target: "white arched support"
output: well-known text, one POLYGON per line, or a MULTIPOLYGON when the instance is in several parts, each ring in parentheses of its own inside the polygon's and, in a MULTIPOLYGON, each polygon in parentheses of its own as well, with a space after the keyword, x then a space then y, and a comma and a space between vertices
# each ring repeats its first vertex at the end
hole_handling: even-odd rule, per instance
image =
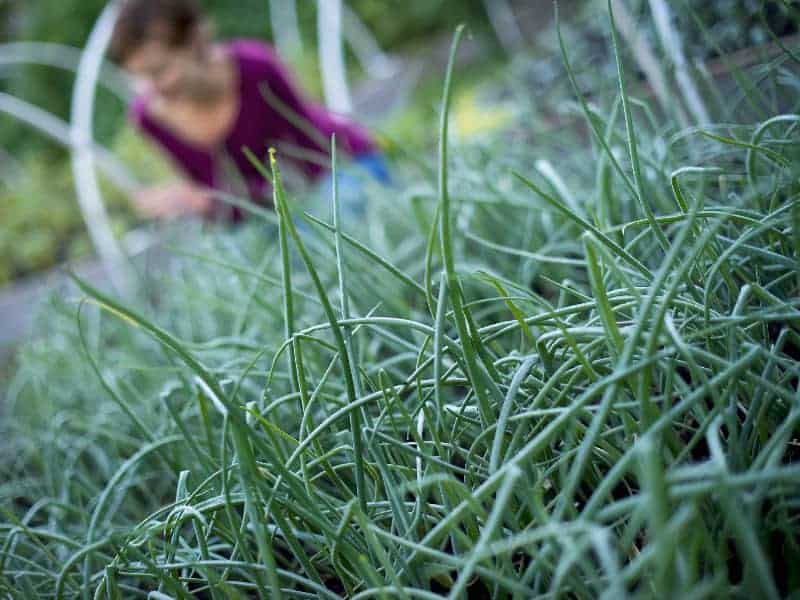
POLYGON ((507 0, 483 0, 485 9, 497 37, 504 49, 510 53, 520 50, 524 45, 524 37, 518 24, 517 19, 511 6, 507 0))
POLYGON ((392 76, 397 70, 398 66, 395 61, 381 49, 376 39, 361 19, 347 4, 342 4, 342 16, 343 36, 363 68, 369 76, 375 79, 386 79, 392 76))
POLYGON ((347 81, 342 38, 342 0, 318 0, 317 24, 320 64, 326 105, 333 111, 343 114, 350 114, 352 110, 352 101, 347 81))
MULTIPOLYGON (((13 67, 26 64, 35 64, 54 67, 73 72, 77 71, 82 54, 81 49, 67 45, 45 42, 14 42, 0 45, 0 67, 13 67)), ((102 64, 99 82, 121 100, 127 103, 132 98, 132 92, 127 76, 116 66, 107 62, 102 64)))
MULTIPOLYGON (((4 113, 16 119, 29 125, 48 137, 70 149, 74 149, 71 128, 69 124, 56 116, 32 104, 7 94, 0 92, 0 113, 4 113)), ((93 142, 90 149, 94 156, 98 167, 109 179, 114 185, 127 194, 131 194, 139 188, 139 184, 126 167, 115 155, 102 146, 93 142)))
POLYGON ((110 40, 119 6, 118 0, 112 0, 105 7, 93 28, 79 62, 71 102, 70 134, 72 153, 72 167, 79 204, 92 241, 113 285, 123 294, 128 291, 128 266, 126 257, 113 235, 107 213, 104 206, 94 167, 92 126, 96 88, 105 50, 110 40))
POLYGON ((275 45, 281 55, 290 58, 302 52, 303 46, 298 23, 297 10, 295 0, 270 0, 269 8, 271 28, 275 45))

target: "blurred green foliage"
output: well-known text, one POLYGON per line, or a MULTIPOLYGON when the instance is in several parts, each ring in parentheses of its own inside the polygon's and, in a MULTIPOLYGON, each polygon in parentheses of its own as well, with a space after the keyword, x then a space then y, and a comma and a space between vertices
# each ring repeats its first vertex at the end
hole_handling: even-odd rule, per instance
MULTIPOLYGON (((482 18, 483 5, 481 0, 435 0, 420 2, 365 0, 351 0, 348 4, 365 22, 381 44, 388 49, 402 46, 436 31, 450 30, 460 21, 478 23, 482 18)), ((0 14, 7 28, 0 33, 8 41, 39 41, 54 42, 79 47, 84 44, 106 0, 5 0, 0 0, 0 14)), ((72 74, 48 67, 28 65, 11 71, 10 76, 0 79, 0 89, 33 103, 63 118, 68 116, 72 74)), ((270 40, 269 0, 240 0, 234 3, 218 0, 203 0, 203 5, 214 22, 220 37, 254 37, 270 40)), ((96 119, 96 135, 101 142, 110 142, 124 115, 124 107, 101 92, 96 119)), ((29 150, 55 152, 55 146, 38 136, 19 137, 24 126, 5 122, 0 131, 0 145, 18 152, 29 150)), ((304 40, 312 45, 315 38, 316 13, 311 2, 298 2, 298 16, 304 40)))
MULTIPOLYGON (((92 247, 77 202, 70 163, 62 151, 51 161, 44 161, 33 153, 27 154, 17 167, 0 180, 0 286, 64 261, 85 258, 91 255, 92 247)), ((124 127, 118 134, 111 147, 112 151, 130 167, 139 181, 154 182, 174 175, 170 165, 156 149, 129 127, 124 127)), ((101 176, 100 185, 115 235, 121 235, 140 222, 125 195, 101 176)))
POLYGON ((771 42, 774 36, 781 37, 797 33, 800 13, 796 2, 787 2, 783 0, 716 0, 712 2, 697 0, 680 0, 675 3, 674 11, 677 21, 676 26, 684 35, 687 54, 698 59, 717 58, 720 51, 726 53, 771 42), (708 44, 711 39, 715 44, 708 44))
MULTIPOLYGON (((32 133, 27 126, 1 115, 0 147, 18 159, 20 170, 0 181, 0 285, 48 267, 61 261, 90 255, 91 248, 77 205, 70 166, 63 149, 43 136, 32 133)), ((396 48, 437 31, 449 31, 458 21, 479 22, 482 16, 482 0, 442 0, 406 3, 401 1, 353 0, 348 3, 364 20, 385 48, 396 48)), ((0 0, 0 39, 4 41, 47 41, 79 47, 84 44, 94 23, 105 4, 105 0, 9 0, 0 0)), ((157 179, 170 171, 169 164, 124 124, 125 107, 107 92, 99 88, 94 131, 98 140, 108 146, 144 180, 157 179)), ((23 65, 6 71, 0 81, 0 90, 24 99, 64 119, 68 118, 73 74, 51 67, 23 65)), ((242 37, 271 38, 268 0, 240 0, 234 4, 220 0, 203 0, 221 38, 242 37)), ((103 181, 103 189, 115 230, 122 233, 137 221, 128 203, 114 187, 103 181)), ((298 2, 298 13, 303 40, 311 47, 315 38, 316 14, 311 3, 298 2)), ((306 52, 303 56, 292 58, 305 88, 317 91, 312 73, 316 73, 315 52, 306 52)))
MULTIPOLYGON (((789 3, 778 0, 679 0, 671 4, 690 55, 697 58, 707 58, 715 53, 696 24, 701 21, 724 52, 770 41, 770 31, 779 36, 797 32, 798 13, 789 3)), ((389 49, 411 46, 420 39, 437 32, 451 31, 458 22, 467 22, 473 30, 486 26, 484 0, 348 0, 347 4, 361 17, 383 47, 389 49)), ((80 47, 85 41, 106 0, 0 0, 0 36, 5 41, 29 40, 55 42, 80 47)), ((0 88, 62 117, 68 114, 72 75, 52 68, 32 65, 8 71, 0 80, 0 88)), ((222 0, 202 0, 203 4, 216 25, 220 37, 256 37, 270 39, 269 0, 243 0, 233 3, 222 0)), ((101 92, 96 123, 96 134, 101 143, 110 141, 119 127, 125 109, 116 101, 101 92)), ((54 145, 39 136, 20 136, 24 126, 5 122, 0 130, 0 145, 17 153, 30 149, 54 151, 54 145)), ((312 2, 298 2, 298 15, 304 40, 311 45, 315 39, 316 13, 312 2)), ((644 17, 649 3, 635 0, 631 3, 644 17)), ((298 60, 301 66, 313 64, 304 57, 298 60)))
MULTIPOLYGON (((16 157, 22 167, 19 174, 0 180, 0 284, 50 266, 58 261, 88 254, 90 247, 77 206, 68 162, 62 149, 20 123, 0 114, 0 149, 16 157)), ((799 15, 794 7, 779 0, 676 0, 672 5, 690 57, 702 59, 712 58, 716 52, 704 39, 710 34, 724 52, 769 41, 771 36, 795 33, 799 15)), ((347 0, 348 5, 361 17, 385 49, 419 48, 421 39, 451 31, 457 22, 467 22, 475 32, 487 25, 483 0, 347 0)), ((39 41, 56 42, 78 47, 84 43, 106 0, 0 0, 0 41, 39 41)), ((48 67, 29 65, 3 70, 0 74, 0 90, 24 99, 60 117, 67 118, 73 74, 48 67)), ((125 107, 108 93, 99 89, 95 125, 96 137, 142 174, 165 173, 170 168, 123 124, 125 107)), ((240 0, 234 3, 217 0, 202 0, 221 37, 253 37, 270 39, 269 0, 240 0)), ((422 86, 412 107, 383 128, 392 140, 415 143, 430 142, 431 131, 422 126, 437 109, 439 91, 437 83, 428 94, 422 86)), ((300 28, 309 51, 291 60, 305 89, 319 93, 316 57, 313 47, 317 17, 313 2, 298 1, 300 28)), ((115 226, 121 232, 136 222, 126 200, 108 184, 104 186, 115 226)), ((644 24, 653 22, 647 17, 648 1, 629 0, 644 24)), ((654 38, 655 32, 645 28, 645 34, 654 38)))

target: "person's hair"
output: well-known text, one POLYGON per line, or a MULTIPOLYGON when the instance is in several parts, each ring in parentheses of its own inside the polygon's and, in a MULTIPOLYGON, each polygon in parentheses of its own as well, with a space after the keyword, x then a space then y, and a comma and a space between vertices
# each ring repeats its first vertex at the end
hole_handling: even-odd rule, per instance
POLYGON ((171 47, 178 48, 190 43, 197 34, 207 28, 207 23, 196 0, 125 0, 120 8, 109 47, 109 53, 112 59, 123 64, 134 52, 146 42, 155 39, 162 41, 171 47))

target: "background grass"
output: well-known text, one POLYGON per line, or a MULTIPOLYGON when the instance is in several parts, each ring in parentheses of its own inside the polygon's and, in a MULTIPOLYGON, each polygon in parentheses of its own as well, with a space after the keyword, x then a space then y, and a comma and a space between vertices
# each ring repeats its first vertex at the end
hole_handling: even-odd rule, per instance
POLYGON ((566 33, 549 41, 562 58, 560 68, 512 64, 495 87, 508 101, 512 126, 487 136, 448 138, 449 69, 442 103, 439 160, 399 161, 396 188, 371 190, 365 221, 340 223, 335 210, 297 231, 304 201, 276 192, 277 211, 232 232, 182 226, 175 233, 175 261, 155 274, 142 265, 135 297, 120 301, 77 281, 77 293, 51 299, 8 391, 1 457, 0 589, 14 598, 459 597, 665 598, 783 597, 798 589, 798 380, 799 189, 797 62, 788 52, 718 84, 725 101, 713 106, 715 123, 683 129, 650 106, 630 71, 624 46, 609 38, 605 62, 566 33))

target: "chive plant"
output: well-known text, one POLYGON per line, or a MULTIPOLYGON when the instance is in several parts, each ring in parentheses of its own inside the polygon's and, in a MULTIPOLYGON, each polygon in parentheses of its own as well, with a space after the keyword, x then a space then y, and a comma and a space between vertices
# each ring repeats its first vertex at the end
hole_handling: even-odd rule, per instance
MULTIPOLYGON (((9 598, 530 598, 784 597, 797 589, 800 415, 798 310, 800 211, 796 56, 788 51, 754 70, 735 73, 740 87, 718 123, 681 131, 636 94, 612 20, 608 23, 617 88, 578 65, 584 58, 559 31, 564 86, 550 97, 516 95, 516 128, 476 141, 452 142, 447 130, 457 31, 445 80, 436 172, 400 165, 396 188, 372 190, 364 222, 342 220, 336 185, 328 215, 302 215, 302 202, 283 190, 278 156, 262 167, 274 182, 276 214, 259 211, 237 232, 188 231, 163 272, 142 277, 135 301, 124 303, 76 278, 74 301, 54 297, 44 311, 37 336, 20 351, 18 373, 7 386, 0 491, 0 591, 9 598), (560 112, 556 131, 540 125, 560 112), (759 117, 736 122, 738 108, 759 117)), ((512 67, 508 94, 521 87, 512 67)))

